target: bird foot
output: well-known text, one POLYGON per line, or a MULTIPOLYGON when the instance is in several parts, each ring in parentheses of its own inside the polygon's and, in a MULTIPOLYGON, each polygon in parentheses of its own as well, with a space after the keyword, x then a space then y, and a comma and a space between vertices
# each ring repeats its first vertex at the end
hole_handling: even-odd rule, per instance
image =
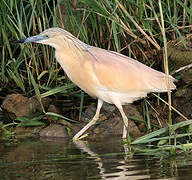
POLYGON ((87 134, 89 133, 85 134, 81 136, 77 137, 75 136, 73 137, 73 141, 76 141, 81 140, 89 135, 87 134))

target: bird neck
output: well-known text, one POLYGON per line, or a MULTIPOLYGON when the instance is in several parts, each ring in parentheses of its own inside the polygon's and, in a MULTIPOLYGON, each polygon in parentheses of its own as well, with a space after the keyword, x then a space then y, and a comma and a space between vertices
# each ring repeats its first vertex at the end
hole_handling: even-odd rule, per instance
POLYGON ((67 41, 63 42, 61 46, 58 47, 60 48, 56 48, 55 54, 56 58, 61 66, 65 69, 68 67, 76 66, 80 66, 80 65, 82 62, 84 58, 83 57, 84 52, 81 48, 77 47, 74 43, 66 42, 67 41))
POLYGON ((85 43, 74 37, 72 37, 65 36, 59 41, 57 41, 59 44, 58 48, 59 47, 63 49, 63 48, 68 49, 66 48, 73 49, 76 51, 80 50, 81 51, 86 51, 90 46, 85 43))

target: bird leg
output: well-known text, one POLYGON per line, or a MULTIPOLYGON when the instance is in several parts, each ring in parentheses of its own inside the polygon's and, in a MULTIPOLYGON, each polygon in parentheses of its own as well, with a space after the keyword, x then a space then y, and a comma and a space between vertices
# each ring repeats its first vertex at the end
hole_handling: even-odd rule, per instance
POLYGON ((128 119, 123 110, 122 105, 120 109, 119 107, 119 110, 122 116, 124 123, 123 133, 123 137, 121 138, 126 139, 127 137, 128 134, 129 136, 128 125, 128 119))
POLYGON ((128 124, 128 119, 123 110, 123 108, 120 102, 115 101, 114 103, 119 110, 123 119, 124 124, 123 133, 123 137, 121 138, 126 139, 127 138, 127 134, 129 138, 129 131, 128 127, 129 129, 128 124))
POLYGON ((101 99, 98 99, 98 101, 96 113, 92 120, 83 128, 73 137, 73 141, 79 140, 83 138, 83 136, 81 136, 83 133, 93 125, 94 125, 99 118, 100 110, 102 106, 103 102, 101 99))

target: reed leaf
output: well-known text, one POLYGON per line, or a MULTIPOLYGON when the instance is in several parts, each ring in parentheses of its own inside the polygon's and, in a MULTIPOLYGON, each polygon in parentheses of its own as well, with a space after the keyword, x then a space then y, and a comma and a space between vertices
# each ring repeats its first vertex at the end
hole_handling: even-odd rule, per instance
POLYGON ((171 136, 159 137, 160 138, 156 137, 162 134, 168 132, 169 128, 174 131, 175 131, 180 128, 191 125, 192 124, 192 120, 187 120, 189 121, 185 121, 178 123, 175 124, 170 126, 168 129, 168 127, 162 128, 158 130, 148 134, 141 137, 140 137, 131 143, 132 144, 138 144, 147 143, 160 140, 165 139, 172 138, 176 137, 177 138, 183 137, 191 135, 191 133, 181 134, 175 136, 171 136))

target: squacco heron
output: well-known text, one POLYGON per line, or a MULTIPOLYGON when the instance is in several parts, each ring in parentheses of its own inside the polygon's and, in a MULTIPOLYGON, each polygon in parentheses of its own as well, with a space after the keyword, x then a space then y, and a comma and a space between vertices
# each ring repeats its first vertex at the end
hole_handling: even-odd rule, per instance
POLYGON ((32 42, 49 45, 55 48, 55 55, 57 60, 71 81, 81 88, 84 91, 91 96, 98 99, 98 101, 96 113, 92 120, 73 137, 73 140, 77 140, 81 138, 87 129, 94 125, 99 118, 100 110, 104 101, 108 103, 113 104, 117 107, 121 114, 124 123, 123 134, 123 138, 127 138, 128 128, 128 119, 124 113, 122 105, 132 102, 145 97, 151 92, 167 92, 168 89, 172 90, 176 88, 174 84, 175 79, 171 76, 167 77, 164 73, 155 70, 131 58, 116 52, 103 49, 88 45, 78 39, 66 30, 59 28, 50 28, 37 35, 21 40, 15 41, 15 43, 28 43, 32 42), (171 87, 167 88, 168 84, 171 87), (169 80, 169 83, 166 81, 169 80))

